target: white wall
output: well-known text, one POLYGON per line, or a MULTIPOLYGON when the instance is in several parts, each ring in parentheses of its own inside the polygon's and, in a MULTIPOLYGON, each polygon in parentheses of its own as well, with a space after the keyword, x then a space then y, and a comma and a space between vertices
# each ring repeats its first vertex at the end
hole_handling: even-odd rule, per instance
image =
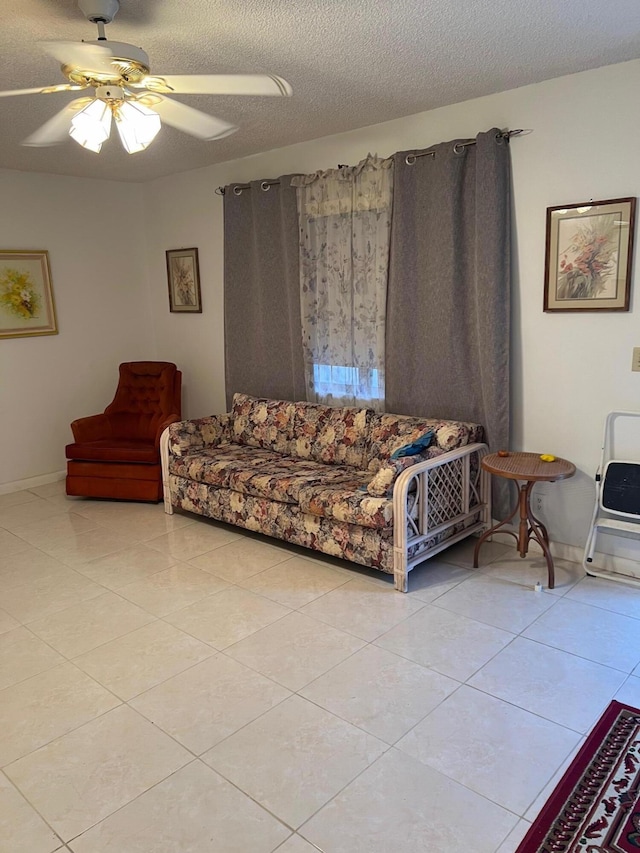
POLYGON ((152 310, 157 331, 159 357, 175 360, 184 371, 188 397, 185 414, 193 417, 224 410, 222 200, 213 191, 220 184, 334 167, 339 163, 356 163, 370 152, 385 156, 397 150, 423 147, 457 137, 469 137, 492 126, 533 129, 531 134, 512 141, 514 214, 515 284, 513 319, 513 415, 512 448, 551 453, 574 460, 579 470, 575 479, 546 487, 544 512, 552 537, 563 543, 583 546, 593 503, 593 474, 599 462, 602 424, 609 409, 640 409, 640 374, 630 372, 632 346, 640 344, 639 262, 635 267, 630 313, 546 314, 542 313, 546 207, 640 194, 640 111, 634 107, 640 87, 640 60, 558 79, 220 165, 161 179, 145 186, 152 310), (204 312, 201 316, 168 314, 164 250, 181 246, 199 246, 204 312))
POLYGON ((0 340, 0 490, 20 481, 65 469, 64 446, 72 440, 69 424, 75 418, 102 411, 113 395, 117 382, 117 368, 120 361, 155 358, 152 324, 148 309, 144 235, 141 225, 143 213, 142 194, 139 185, 0 170, 0 249, 45 249, 49 252, 54 295, 58 320, 59 335, 0 340))
POLYGON ((222 199, 213 192, 218 185, 355 163, 371 152, 384 156, 398 150, 424 147, 448 139, 471 136, 492 126, 532 128, 532 134, 512 141, 514 204, 515 283, 513 322, 513 448, 555 453, 573 460, 580 471, 573 480, 546 487, 544 515, 557 542, 583 544, 592 507, 593 473, 598 463, 603 416, 612 408, 640 409, 640 374, 630 372, 632 346, 640 344, 639 263, 635 264, 631 312, 618 314, 543 314, 542 307, 546 207, 589 200, 640 195, 640 111, 634 108, 640 81, 640 60, 542 83, 386 123, 139 185, 0 170, 0 249, 49 249, 60 335, 0 342, 0 486, 62 470, 71 419, 102 410, 113 394, 118 362, 142 357, 173 360, 184 370, 184 412, 191 417, 224 410, 223 248, 222 199), (198 315, 169 314, 164 250, 183 246, 199 247, 204 314, 198 315))

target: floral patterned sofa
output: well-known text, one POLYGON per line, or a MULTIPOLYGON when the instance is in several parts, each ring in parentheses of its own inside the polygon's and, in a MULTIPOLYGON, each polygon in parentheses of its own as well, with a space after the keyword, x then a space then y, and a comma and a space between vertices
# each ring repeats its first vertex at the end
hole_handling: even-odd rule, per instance
POLYGON ((487 475, 480 469, 479 460, 488 449, 482 442, 482 426, 469 423, 376 413, 366 408, 334 408, 318 404, 259 399, 236 393, 230 413, 172 424, 163 434, 161 448, 166 513, 176 508, 239 526, 395 575, 396 588, 406 592, 408 573, 414 566, 458 540, 486 527, 491 518, 487 475))

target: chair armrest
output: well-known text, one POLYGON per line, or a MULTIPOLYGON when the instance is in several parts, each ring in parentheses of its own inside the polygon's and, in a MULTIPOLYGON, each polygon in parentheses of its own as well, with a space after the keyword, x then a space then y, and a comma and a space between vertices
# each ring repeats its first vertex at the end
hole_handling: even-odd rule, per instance
POLYGON ((214 446, 231 440, 232 417, 230 413, 217 415, 174 423, 169 426, 168 441, 168 454, 175 456, 183 456, 203 449, 208 446, 214 446))
POLYGON ((159 449, 160 443, 160 439, 165 429, 169 426, 180 421, 180 414, 175 413, 166 417, 159 425, 157 429, 154 441, 154 445, 156 449, 159 449))
POLYGON ((96 415, 78 419, 71 423, 71 428, 76 443, 84 443, 112 437, 112 429, 110 421, 107 415, 103 414, 96 415))

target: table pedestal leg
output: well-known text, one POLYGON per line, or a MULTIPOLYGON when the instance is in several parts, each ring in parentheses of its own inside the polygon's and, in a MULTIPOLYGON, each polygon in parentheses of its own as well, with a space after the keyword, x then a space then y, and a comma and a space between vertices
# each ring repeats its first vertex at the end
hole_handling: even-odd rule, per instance
MULTIPOLYGON (((480 548, 484 541, 495 533, 501 528, 510 523, 519 508, 519 504, 517 504, 509 516, 501 522, 492 527, 488 530, 484 532, 477 542, 474 551, 473 567, 478 568, 478 557, 480 548)), ((504 532, 508 533, 517 539, 516 535, 513 531, 509 530, 504 532)))
POLYGON ((518 534, 512 531, 503 531, 512 534, 517 542, 520 557, 524 558, 528 552, 529 540, 533 538, 538 542, 544 554, 548 570, 548 587, 553 590, 555 582, 553 561, 549 547, 549 538, 545 525, 535 517, 531 509, 530 501, 531 491, 534 485, 534 481, 529 481, 519 486, 519 494, 518 501, 508 518, 486 531, 479 539, 475 545, 473 567, 477 568, 480 548, 484 541, 510 522, 518 512, 519 514, 519 523, 518 534))
POLYGON ((530 494, 533 484, 531 481, 519 487, 519 511, 520 521, 519 526, 518 545, 520 557, 523 558, 527 555, 529 538, 528 514, 530 494))
POLYGON ((545 525, 536 518, 531 510, 530 503, 527 503, 527 518, 530 528, 528 534, 529 538, 534 538, 540 546, 544 554, 548 570, 548 585, 549 589, 553 589, 555 585, 555 576, 553 560, 550 550, 548 534, 545 525))

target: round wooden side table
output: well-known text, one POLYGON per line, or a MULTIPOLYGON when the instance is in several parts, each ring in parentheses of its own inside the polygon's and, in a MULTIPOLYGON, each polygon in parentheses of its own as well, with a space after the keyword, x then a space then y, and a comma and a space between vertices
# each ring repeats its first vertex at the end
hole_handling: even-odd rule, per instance
POLYGON ((478 557, 480 548, 484 541, 509 523, 519 510, 519 526, 518 533, 508 530, 502 531, 512 534, 517 541, 520 557, 524 558, 528 552, 529 541, 533 538, 538 542, 545 556, 548 569, 548 587, 553 590, 555 582, 553 561, 549 547, 549 537, 545 526, 532 512, 530 500, 531 490, 536 482, 553 482, 573 476, 576 470, 575 465, 567 460, 556 457, 552 462, 542 460, 539 453, 511 452, 505 456, 501 456, 496 453, 486 455, 481 462, 482 468, 496 476, 523 482, 519 486, 519 495, 518 502, 509 516, 504 520, 485 532, 477 542, 474 552, 474 568, 478 568, 478 557))

